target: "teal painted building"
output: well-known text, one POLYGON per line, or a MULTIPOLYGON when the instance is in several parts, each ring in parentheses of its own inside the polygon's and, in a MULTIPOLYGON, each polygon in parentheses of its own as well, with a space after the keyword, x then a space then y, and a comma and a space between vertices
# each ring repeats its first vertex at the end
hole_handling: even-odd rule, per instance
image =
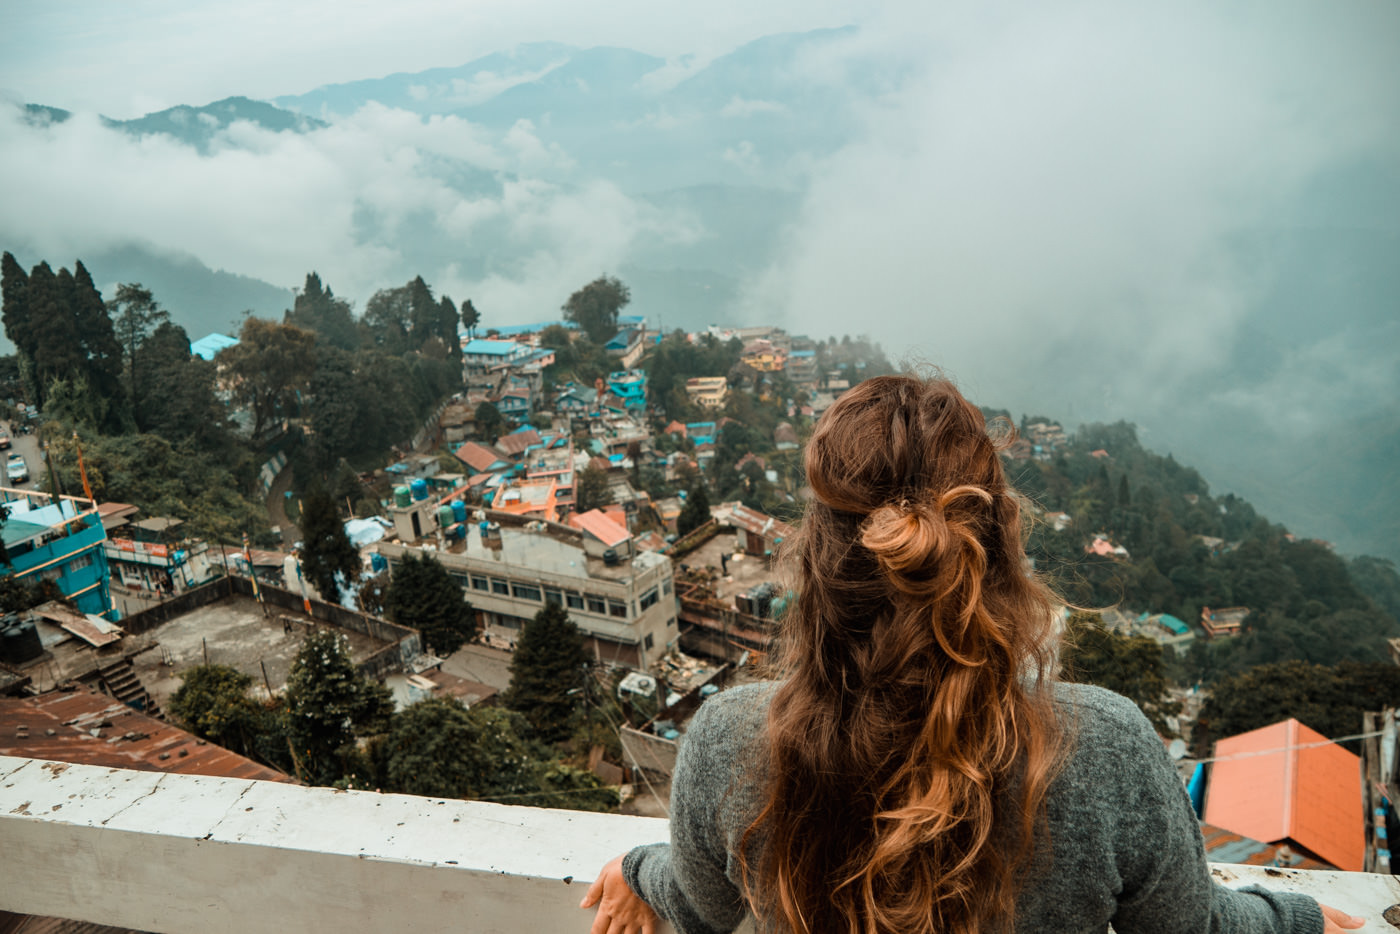
POLYGON ((78 497, 59 497, 56 502, 50 495, 0 488, 10 515, 0 530, 8 556, 8 566, 0 569, 27 583, 48 578, 84 613, 114 620, 109 587, 109 566, 104 550, 106 536, 100 515, 93 501, 78 497))

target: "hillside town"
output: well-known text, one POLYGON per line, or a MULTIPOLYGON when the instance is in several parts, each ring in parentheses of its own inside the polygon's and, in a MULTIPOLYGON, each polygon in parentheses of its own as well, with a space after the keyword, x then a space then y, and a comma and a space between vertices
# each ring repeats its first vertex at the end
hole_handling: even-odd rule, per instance
MULTIPOLYGON (((338 471, 334 498, 299 481, 297 457, 326 433, 306 399, 256 412, 231 361, 251 336, 210 335, 189 343, 190 358, 210 364, 221 404, 252 437, 275 438, 255 481, 271 533, 233 539, 202 534, 193 521, 96 495, 77 430, 18 400, 0 446, 10 449, 4 542, 11 586, 43 589, 42 600, 4 616, 0 647, 0 755, 363 788, 660 815, 689 717, 716 692, 762 677, 789 595, 774 561, 799 522, 804 494, 800 447, 823 412, 860 380, 892 369, 878 347, 861 340, 814 339, 769 326, 664 333, 641 315, 613 315, 603 336, 570 319, 478 330, 467 314, 457 335, 460 381, 378 465, 338 471), (426 760, 395 760, 382 737, 422 738, 470 714, 552 746, 531 776, 419 785, 426 760), (327 703, 317 666, 335 668, 354 714, 322 736, 289 732, 277 750, 275 717, 327 703), (328 573, 328 553, 348 549, 328 573)), ((1065 560, 1080 568, 1063 580, 1075 605, 1099 610, 1064 612, 1065 667, 1131 696, 1152 717, 1180 770, 1214 859, 1274 867, 1390 871, 1379 814, 1389 815, 1388 782, 1400 779, 1392 754, 1394 711, 1381 703, 1345 748, 1292 715, 1231 732, 1208 673, 1239 661, 1275 608, 1225 600, 1250 591, 1220 585, 1227 564, 1249 554, 1263 528, 1244 502, 1213 499, 1195 474, 1141 450, 1129 426, 1100 426, 1071 433, 1051 418, 986 411, 1030 524, 1033 570, 1055 576, 1065 560), (1156 582, 1162 551, 1133 503, 1164 496, 1162 524, 1202 581, 1174 569, 1171 595, 1156 582)), ((1327 544, 1283 537, 1311 560, 1338 562, 1327 544)), ((1399 671, 1400 642, 1391 639, 1387 666, 1399 671)), ((477 751, 489 772, 501 754, 477 751)))

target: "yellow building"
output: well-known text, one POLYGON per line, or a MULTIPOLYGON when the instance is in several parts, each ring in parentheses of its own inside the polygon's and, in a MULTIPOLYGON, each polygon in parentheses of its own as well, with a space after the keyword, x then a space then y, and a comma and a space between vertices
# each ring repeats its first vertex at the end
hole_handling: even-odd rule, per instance
POLYGON ((704 408, 719 408, 723 406, 727 395, 727 379, 723 377, 699 377, 686 380, 686 390, 690 397, 692 402, 704 408))

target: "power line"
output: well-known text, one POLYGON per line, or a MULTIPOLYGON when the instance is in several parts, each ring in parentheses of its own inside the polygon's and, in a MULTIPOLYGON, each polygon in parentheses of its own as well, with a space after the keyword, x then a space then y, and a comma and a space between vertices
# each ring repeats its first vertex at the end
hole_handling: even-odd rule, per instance
POLYGON ((1348 741, 1364 739, 1382 736, 1384 731, 1376 731, 1350 735, 1317 742, 1295 744, 1267 749, 1236 753, 1228 755, 1191 760, 1198 763, 1208 763, 1222 761, 1231 761, 1283 752, 1328 746, 1348 741))

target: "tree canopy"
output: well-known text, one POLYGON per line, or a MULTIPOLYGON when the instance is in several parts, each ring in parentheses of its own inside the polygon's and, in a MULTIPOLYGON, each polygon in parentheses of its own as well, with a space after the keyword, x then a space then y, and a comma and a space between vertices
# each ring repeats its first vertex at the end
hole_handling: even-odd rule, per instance
POLYGON ((301 557, 302 572, 327 601, 339 603, 345 591, 358 575, 361 564, 359 554, 344 531, 344 525, 334 501, 324 489, 317 485, 303 497, 300 525, 303 535, 303 547, 301 557))
POLYGON ((630 302, 630 292, 627 286, 615 277, 603 276, 589 283, 573 293, 562 307, 565 318, 576 324, 585 331, 593 342, 600 344, 607 342, 616 334, 619 311, 630 302))
POLYGON ((248 692, 253 682, 252 677, 228 666, 212 664, 193 667, 183 673, 181 685, 170 700, 170 711, 179 722, 193 734, 235 752, 280 768, 288 768, 283 727, 277 708, 252 699, 248 692))
MULTIPOLYGON (((1203 706, 1192 738, 1197 755, 1207 755, 1213 741, 1257 729, 1291 717, 1334 740, 1361 732, 1362 713, 1400 705, 1400 668, 1391 663, 1342 662, 1334 666, 1316 665, 1297 659, 1257 666, 1219 679, 1203 706)), ((1348 747, 1356 749, 1358 744, 1351 742, 1348 747)))
POLYGON ((127 430, 131 422, 129 403, 122 377, 122 351, 106 306, 81 260, 75 263, 73 273, 62 267, 56 275, 46 261, 38 263, 27 276, 11 253, 0 255, 0 287, 3 291, 3 321, 7 337, 15 344, 20 361, 21 376, 31 399, 42 408, 55 391, 68 394, 68 411, 92 428, 114 433, 127 430), (74 387, 81 387, 82 404, 73 404, 74 387))
POLYGON ((563 607, 550 602, 525 624, 510 665, 511 681, 503 699, 507 707, 522 714, 529 723, 536 736, 547 742, 558 742, 568 737, 573 729, 573 715, 580 702, 578 692, 584 686, 585 668, 588 662, 583 636, 563 607))
POLYGON ((707 491, 703 480, 698 478, 695 483, 688 492, 680 514, 677 520, 677 534, 680 538, 710 521, 711 517, 707 491))
POLYGON ((444 656, 452 654, 475 635, 476 625, 474 613, 461 588, 440 563, 430 556, 419 558, 408 552, 395 567, 384 603, 385 611, 392 620, 418 629, 427 645, 434 654, 444 656))
POLYGON ((249 316, 241 327, 238 344, 220 351, 217 361, 226 367, 233 382, 233 392, 236 399, 250 407, 254 416, 253 439, 261 438, 263 430, 276 418, 296 414, 300 393, 308 388, 316 360, 315 333, 290 325, 276 323, 249 316))
POLYGON ((1181 703, 1172 700, 1168 693, 1168 681, 1162 646, 1146 636, 1126 636, 1104 628, 1096 614, 1079 612, 1071 615, 1067 636, 1063 644, 1061 656, 1065 672, 1077 681, 1099 685, 1131 699, 1143 710, 1159 733, 1171 734, 1166 718, 1180 713, 1181 703))
POLYGON ((307 636, 293 663, 288 679, 286 693, 288 732, 294 754, 298 778, 320 785, 332 785, 353 770, 356 738, 383 732, 393 707, 388 692, 383 686, 368 680, 357 672, 343 638, 331 632, 316 632, 307 636))

